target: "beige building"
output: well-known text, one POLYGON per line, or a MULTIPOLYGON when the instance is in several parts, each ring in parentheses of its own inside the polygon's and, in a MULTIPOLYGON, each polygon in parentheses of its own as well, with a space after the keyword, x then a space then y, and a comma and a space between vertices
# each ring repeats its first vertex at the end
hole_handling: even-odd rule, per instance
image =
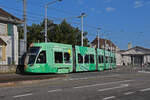
MULTIPOLYGON (((137 47, 130 48, 127 50, 121 50, 117 51, 116 55, 117 61, 117 65, 129 65, 138 66, 142 66, 150 63, 150 49, 144 48, 139 46, 135 46, 137 47)), ((130 47, 132 46, 127 46, 130 47)))

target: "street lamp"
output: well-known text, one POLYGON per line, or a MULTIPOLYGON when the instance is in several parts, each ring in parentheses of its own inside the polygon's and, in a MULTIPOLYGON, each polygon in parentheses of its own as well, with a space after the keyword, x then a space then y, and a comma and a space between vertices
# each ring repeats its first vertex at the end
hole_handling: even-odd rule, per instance
POLYGON ((61 0, 54 0, 56 1, 48 2, 45 6, 45 42, 47 42, 47 9, 49 5, 57 2, 58 1, 63 1, 61 0))
POLYGON ((83 32, 84 34, 83 27, 83 17, 87 16, 86 15, 85 13, 81 13, 81 15, 77 17, 80 18, 81 18, 81 46, 83 46, 83 32))

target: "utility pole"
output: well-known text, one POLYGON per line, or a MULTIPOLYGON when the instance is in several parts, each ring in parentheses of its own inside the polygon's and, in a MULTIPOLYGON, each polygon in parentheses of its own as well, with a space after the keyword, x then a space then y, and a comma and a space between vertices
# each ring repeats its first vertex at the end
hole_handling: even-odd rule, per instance
POLYGON ((85 15, 85 13, 81 13, 81 17, 82 29, 81 40, 82 38, 81 42, 81 46, 83 46, 83 36, 84 32, 83 27, 83 18, 85 15))
POLYGON ((86 13, 81 13, 81 15, 77 17, 80 18, 81 18, 81 46, 83 46, 83 36, 84 32, 83 27, 83 17, 87 16, 84 14, 86 13))
POLYGON ((45 6, 45 42, 47 42, 47 10, 48 6, 46 4, 45 6))
POLYGON ((97 29, 98 41, 98 50, 99 48, 99 38, 100 28, 97 29))
POLYGON ((63 1, 61 0, 54 0, 56 1, 48 2, 45 6, 45 42, 47 42, 47 13, 48 5, 55 3, 58 1, 63 1))
POLYGON ((26 0, 23 0, 23 13, 24 27, 24 52, 28 51, 27 50, 27 30, 26 17, 26 0))
POLYGON ((83 46, 83 32, 84 34, 83 25, 83 16, 84 14, 82 12, 81 17, 81 22, 82 26, 81 24, 82 29, 81 38, 81 46, 83 46))

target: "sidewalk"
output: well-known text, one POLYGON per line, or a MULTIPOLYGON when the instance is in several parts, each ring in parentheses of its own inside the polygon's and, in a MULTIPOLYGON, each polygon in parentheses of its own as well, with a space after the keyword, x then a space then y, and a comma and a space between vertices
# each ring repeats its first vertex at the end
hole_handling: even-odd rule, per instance
POLYGON ((43 80, 52 79, 60 77, 64 77, 67 75, 63 74, 36 74, 28 75, 14 74, 0 74, 0 87, 2 83, 3 84, 14 83, 12 84, 17 83, 24 81, 24 82, 26 81, 30 82, 28 81, 38 81, 43 80))

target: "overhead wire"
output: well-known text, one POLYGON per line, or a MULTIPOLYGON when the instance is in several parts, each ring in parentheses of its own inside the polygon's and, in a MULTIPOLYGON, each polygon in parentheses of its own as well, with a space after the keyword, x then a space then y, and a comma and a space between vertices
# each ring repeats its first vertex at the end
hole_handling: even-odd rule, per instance
MULTIPOLYGON (((39 18, 44 17, 46 17, 42 14, 36 13, 35 12, 27 11, 28 16, 27 17, 27 21, 34 22, 35 24, 37 20, 38 23, 39 19, 39 18)), ((49 16, 47 17, 49 18, 56 21, 61 21, 65 19, 70 20, 75 19, 79 19, 78 16, 69 17, 63 18, 61 18, 49 16)), ((0 5, 1 7, 13 10, 14 11, 22 13, 22 10, 14 8, 9 7, 2 5, 0 5)), ((99 28, 93 25, 90 25, 86 23, 84 23, 84 26, 94 30, 98 30, 96 29, 99 28)), ((56 10, 60 12, 64 12, 62 13, 68 14, 77 15, 77 14, 62 10, 61 10, 54 8, 52 9, 56 10)), ((67 21, 73 24, 80 25, 82 24, 79 22, 67 21)), ((95 34, 88 33, 88 36, 92 36, 95 35, 93 36, 97 35, 95 34), (90 34, 92 35, 89 35, 90 34)), ((21 14, 18 15, 21 16, 21 14)), ((50 8, 52 8, 51 6, 50 8)))

